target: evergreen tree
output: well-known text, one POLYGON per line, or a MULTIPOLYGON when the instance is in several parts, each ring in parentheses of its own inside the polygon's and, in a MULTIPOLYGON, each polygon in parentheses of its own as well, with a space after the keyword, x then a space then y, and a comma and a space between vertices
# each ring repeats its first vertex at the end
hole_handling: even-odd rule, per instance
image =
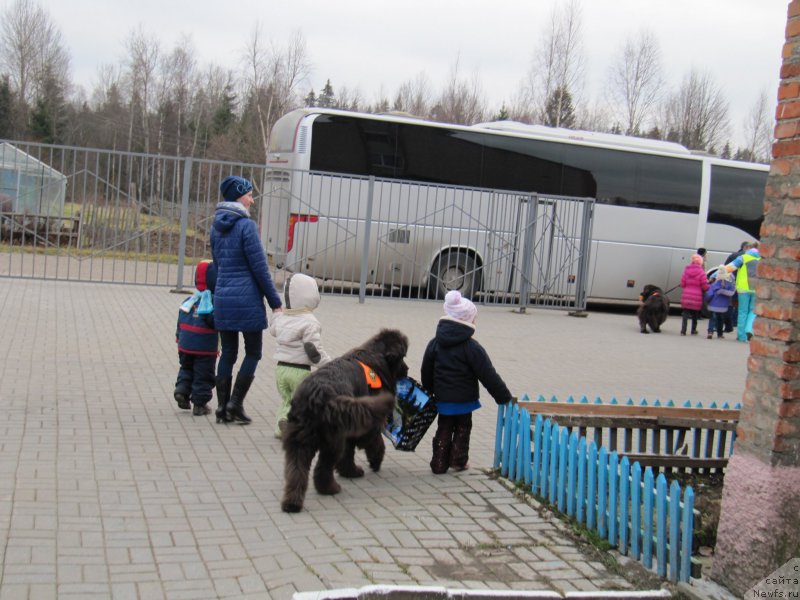
POLYGON ((211 128, 213 135, 218 135, 226 133, 236 121, 236 117, 234 111, 236 103, 236 97, 232 89, 232 84, 226 84, 219 104, 213 114, 211 128))
POLYGON ((571 96, 568 90, 562 87, 557 87, 548 99, 545 108, 545 125, 556 127, 571 128, 574 126, 576 118, 571 96))
POLYGON ((722 158, 729 159, 731 158, 731 152, 730 143, 728 142, 727 141, 723 148, 721 155, 720 155, 722 158))
POLYGON ((331 108, 335 107, 335 98, 334 91, 331 84, 329 78, 319 95, 317 99, 317 106, 327 108, 331 108))
POLYGON ((510 116, 505 104, 504 102, 501 107, 499 112, 491 120, 498 121, 502 121, 509 120, 510 116))
POLYGON ((652 128, 644 134, 645 138, 653 139, 657 140, 662 138, 661 130, 656 126, 652 128))
POLYGON ((14 100, 9 81, 9 76, 6 75, 0 79, 0 138, 13 138, 13 114, 14 100))
POLYGON ((36 104, 30 116, 30 120, 29 131, 34 140, 46 143, 54 143, 53 135, 54 125, 54 120, 49 108, 48 103, 41 97, 37 99, 36 104))
POLYGON ((64 99, 63 87, 60 81, 51 75, 48 70, 45 75, 41 92, 37 97, 35 106, 30 117, 30 131, 34 139, 47 143, 59 144, 64 142, 64 136, 67 126, 66 103, 64 99))
POLYGON ((315 93, 312 88, 304 99, 305 107, 313 107, 317 106, 317 101, 315 93))

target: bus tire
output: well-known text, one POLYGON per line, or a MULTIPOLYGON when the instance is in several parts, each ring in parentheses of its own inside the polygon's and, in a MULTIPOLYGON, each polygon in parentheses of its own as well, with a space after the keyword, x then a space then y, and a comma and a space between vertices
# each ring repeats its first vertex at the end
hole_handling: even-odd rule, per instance
POLYGON ((428 285, 428 298, 442 299, 449 290, 457 289, 465 298, 474 299, 481 288, 481 272, 474 257, 463 251, 450 251, 439 256, 432 269, 428 285))

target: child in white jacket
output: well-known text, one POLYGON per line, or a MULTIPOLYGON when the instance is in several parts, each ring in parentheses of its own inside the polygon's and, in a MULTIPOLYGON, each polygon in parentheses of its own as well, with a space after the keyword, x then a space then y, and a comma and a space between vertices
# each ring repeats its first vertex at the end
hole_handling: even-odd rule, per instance
POLYGON ((287 278, 284 284, 284 311, 273 314, 268 331, 277 339, 275 355, 276 363, 276 385, 281 398, 281 404, 278 409, 275 436, 281 438, 286 423, 294 392, 304 378, 309 375, 312 365, 320 366, 330 361, 330 357, 322 347, 321 334, 321 324, 313 314, 320 302, 320 295, 317 283, 312 277, 299 273, 294 273, 287 278))

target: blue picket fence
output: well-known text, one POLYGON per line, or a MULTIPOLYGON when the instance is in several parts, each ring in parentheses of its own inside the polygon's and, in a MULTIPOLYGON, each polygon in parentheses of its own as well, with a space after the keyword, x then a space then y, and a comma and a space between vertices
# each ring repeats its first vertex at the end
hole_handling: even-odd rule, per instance
POLYGON ((691 574, 691 557, 694 517, 694 493, 690 485, 681 494, 681 487, 676 480, 669 487, 663 472, 656 477, 650 467, 643 469, 638 462, 631 463, 627 457, 619 458, 617 452, 610 452, 605 448, 538 415, 532 424, 529 412, 516 403, 499 406, 496 429, 494 466, 502 476, 522 483, 534 493, 558 510, 604 538, 622 554, 638 560, 649 569, 655 568, 658 575, 673 581, 688 582, 691 574))

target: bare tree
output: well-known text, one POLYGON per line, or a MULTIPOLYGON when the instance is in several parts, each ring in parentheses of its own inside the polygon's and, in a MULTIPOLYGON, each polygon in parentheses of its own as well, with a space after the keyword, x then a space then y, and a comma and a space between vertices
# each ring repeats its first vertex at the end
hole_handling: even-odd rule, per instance
POLYGON ((273 46, 267 46, 260 33, 260 26, 256 25, 245 50, 245 63, 247 68, 246 87, 250 105, 255 109, 257 124, 264 161, 268 153, 272 125, 288 108, 302 105, 298 93, 299 86, 307 79, 310 68, 305 41, 301 33, 295 32, 286 47, 282 50, 273 46))
POLYGON ((339 91, 338 107, 344 110, 359 111, 363 102, 360 89, 357 87, 353 89, 343 86, 339 91))
POLYGON ((450 77, 431 111, 431 115, 434 119, 445 122, 460 124, 473 124, 484 120, 487 110, 487 100, 477 73, 468 80, 461 78, 459 74, 459 59, 457 58, 451 69, 450 77))
POLYGON ((204 72, 196 74, 193 84, 194 92, 190 109, 191 113, 189 118, 193 134, 191 147, 189 151, 189 156, 196 156, 201 141, 206 148, 212 136, 226 135, 230 127, 235 121, 235 102, 233 74, 217 66, 213 65, 208 67, 204 72))
POLYGON ((576 125, 578 129, 589 131, 607 132, 612 130, 611 124, 612 120, 606 106, 586 103, 577 111, 576 118, 576 125))
POLYGON ((52 102, 53 98, 44 98, 47 92, 57 88, 63 94, 69 90, 69 57, 63 45, 60 32, 51 21, 47 13, 32 0, 18 0, 2 13, 0 32, 0 63, 8 73, 11 86, 18 101, 18 114, 24 122, 27 118, 29 107, 36 101, 52 102))
POLYGON ((433 104, 431 87, 428 79, 424 72, 420 72, 416 77, 401 84, 399 88, 394 102, 393 109, 397 111, 402 111, 416 116, 425 118, 429 115, 433 104))
POLYGON ((123 124, 129 121, 128 113, 129 103, 126 97, 125 82, 120 67, 109 64, 104 64, 97 68, 96 80, 93 86, 90 103, 93 126, 88 136, 96 146, 104 148, 118 149, 118 145, 125 139, 125 128, 123 124))
POLYGON ((750 110, 743 124, 746 146, 747 160, 768 163, 774 141, 774 105, 770 104, 766 90, 762 90, 750 110))
POLYGON ((729 120, 728 113, 728 105, 721 90, 714 82, 710 74, 692 69, 685 77, 679 89, 667 102, 665 111, 667 139, 681 143, 691 149, 700 150, 712 150, 718 145, 727 133, 729 120))
POLYGON ((174 121, 173 125, 175 154, 181 156, 184 150, 182 140, 187 118, 193 98, 196 73, 196 64, 194 48, 190 38, 183 35, 172 51, 165 59, 162 66, 162 100, 160 104, 160 111, 161 115, 159 131, 159 139, 163 137, 164 133, 163 126, 167 106, 174 114, 174 121))
POLYGON ((146 35, 140 25, 129 36, 126 41, 127 58, 126 63, 126 77, 130 92, 129 99, 130 113, 129 118, 128 151, 133 150, 133 135, 136 118, 139 117, 142 131, 144 152, 150 152, 150 116, 154 94, 153 89, 155 82, 155 78, 159 62, 160 48, 159 42, 155 37, 146 35))
MULTIPOLYGON (((550 16, 549 27, 542 37, 540 45, 533 58, 529 72, 522 85, 517 102, 512 103, 512 115, 529 113, 535 121, 545 122, 548 112, 552 115, 570 114, 565 105, 569 100, 573 105, 578 104, 584 81, 585 60, 583 54, 581 0, 570 0, 560 10, 554 9, 550 16)), ((562 126, 561 122, 557 121, 555 126, 562 126)))
POLYGON ((645 119, 652 115, 653 109, 659 104, 663 82, 660 58, 660 51, 657 40, 651 32, 641 31, 636 38, 627 38, 609 72, 608 92, 620 123, 622 132, 629 135, 639 135, 645 127, 645 119))

